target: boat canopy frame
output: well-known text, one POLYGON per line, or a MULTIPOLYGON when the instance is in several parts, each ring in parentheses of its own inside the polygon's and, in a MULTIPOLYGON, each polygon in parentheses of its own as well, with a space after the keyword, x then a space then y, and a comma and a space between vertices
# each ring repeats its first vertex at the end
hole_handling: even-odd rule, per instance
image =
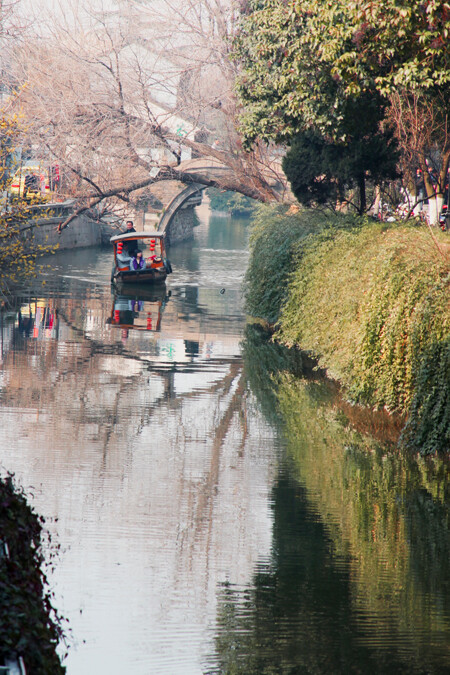
POLYGON ((140 232, 128 232, 121 234, 115 235, 110 238, 110 243, 115 244, 121 241, 124 241, 140 239, 152 239, 156 238, 164 240, 165 238, 165 233, 156 231, 144 231, 140 232))

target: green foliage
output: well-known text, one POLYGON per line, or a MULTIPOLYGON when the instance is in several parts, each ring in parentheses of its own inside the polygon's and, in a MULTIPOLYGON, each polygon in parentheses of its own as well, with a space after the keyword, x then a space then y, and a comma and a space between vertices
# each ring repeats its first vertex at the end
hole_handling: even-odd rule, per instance
POLYGON ((321 51, 328 62, 333 64, 333 75, 345 82, 347 90, 360 91, 368 81, 373 81, 379 91, 386 94, 399 88, 408 91, 429 90, 450 84, 450 52, 448 48, 450 19, 450 6, 445 0, 407 0, 379 0, 368 3, 347 3, 342 0, 337 3, 345 13, 347 26, 333 22, 333 12, 324 0, 316 0, 315 4, 317 8, 314 19, 310 24, 309 40, 313 43, 320 31, 324 39, 321 51))
POLYGON ((408 447, 423 454, 431 453, 435 451, 448 452, 450 445, 450 407, 448 390, 450 385, 450 340, 432 343, 422 356, 415 380, 415 388, 408 420, 404 429, 403 440, 408 447))
MULTIPOLYGON (((358 2, 318 0, 285 2, 281 0, 250 0, 240 23, 240 29, 234 43, 234 57, 240 68, 236 89, 243 107, 240 124, 245 146, 250 146, 262 140, 290 144, 292 139, 308 131, 320 136, 323 144, 336 143, 347 150, 348 160, 366 154, 358 182, 361 195, 359 211, 365 211, 363 185, 364 171, 369 171, 373 180, 392 179, 391 165, 395 162, 389 137, 383 135, 391 124, 401 144, 402 167, 410 181, 419 166, 426 173, 425 159, 439 166, 441 189, 447 175, 449 142, 448 103, 450 94, 449 5, 443 0, 376 0, 372 2, 358 2)), ((322 195, 326 189, 317 176, 324 176, 322 171, 295 188, 303 204, 311 186, 322 195)), ((324 158, 325 183, 332 188, 331 194, 338 191, 328 174, 340 176, 343 171, 331 171, 324 158)), ((427 183, 428 195, 432 194, 433 187, 427 183)))
POLYGON ((287 292, 287 282, 289 275, 294 270, 294 258, 295 246, 301 236, 306 236, 311 230, 303 227, 300 221, 286 215, 287 207, 272 207, 258 206, 249 242, 250 258, 246 273, 244 284, 244 292, 248 310, 253 316, 264 319, 268 322, 273 324, 277 321, 280 309, 287 292))
POLYGON ((208 188, 207 193, 210 200, 210 206, 213 211, 221 211, 228 212, 232 215, 250 215, 254 210, 256 202, 253 200, 243 195, 234 192, 226 191, 225 192, 215 188, 208 188))
MULTIPOLYGON (((335 216, 310 210, 301 211, 300 214, 291 214, 288 207, 284 206, 259 206, 254 216, 249 245, 251 253, 244 284, 244 292, 248 311, 252 316, 260 318, 271 324, 276 323, 288 291, 289 276, 294 270, 301 252, 301 245, 310 234, 329 228, 337 220, 335 216)), ((350 227, 356 222, 352 216, 339 217, 339 226, 350 227)))
MULTIPOLYGON (((348 406, 331 382, 302 376, 304 360, 297 350, 290 353, 253 326, 247 329, 243 346, 244 366, 254 395, 271 422, 281 431, 283 453, 279 462, 279 473, 272 490, 273 538, 270 558, 260 560, 251 582, 243 588, 225 583, 219 591, 218 604, 215 672, 247 675, 309 673, 351 673, 356 662, 358 672, 423 674, 444 672, 448 658, 447 651, 449 598, 446 588, 450 562, 448 466, 445 458, 423 458, 407 452, 389 452, 371 437, 358 433, 345 417, 359 406, 348 406), (384 640, 387 629, 393 640, 384 640), (400 651, 393 646, 402 642, 400 651)), ((366 419, 381 417, 365 409, 366 419)))
POLYGON ((333 144, 328 143, 323 137, 316 133, 309 131, 297 134, 293 140, 287 153, 283 159, 282 166, 291 186, 293 192, 299 203, 305 206, 311 206, 311 204, 335 206, 339 200, 343 201, 345 197, 345 180, 336 179, 335 176, 340 157, 339 149, 333 144))
MULTIPOLYGON (((364 126, 362 136, 355 134, 346 144, 329 141, 316 132, 308 131, 296 135, 283 161, 283 169, 299 202, 306 206, 317 204, 335 208, 337 203, 352 202, 357 211, 362 214, 366 208, 366 180, 370 179, 375 186, 385 180, 398 178, 396 166, 398 161, 398 152, 390 131, 379 131, 377 123, 371 131, 364 126), (348 192, 354 187, 358 187, 360 192, 357 205, 348 192)), ((359 116, 367 109, 367 103, 363 101, 359 116)))
POLYGON ((55 613, 47 587, 47 581, 43 570, 44 558, 42 550, 43 530, 43 519, 36 515, 27 502, 25 495, 15 485, 11 475, 0 480, 0 527, 1 553, 5 555, 0 556, 0 658, 5 658, 15 653, 22 656, 28 672, 38 675, 58 674, 66 672, 56 653, 57 646, 64 638, 61 619, 55 613), (6 543, 9 555, 4 550, 6 543))
MULTIPOLYGON (((36 257, 52 251, 52 247, 37 246, 33 245, 32 228, 36 223, 31 222, 37 219, 30 210, 34 203, 39 203, 41 199, 37 197, 26 201, 18 199, 11 203, 4 201, 0 202, 0 294, 5 294, 11 285, 33 274, 35 270, 36 257)), ((0 189, 6 192, 10 184, 11 178, 11 155, 14 149, 14 144, 20 138, 21 129, 19 120, 15 117, 9 118, 3 115, 0 119, 0 189)))
POLYGON ((31 234, 32 222, 36 217, 30 212, 29 205, 18 202, 6 213, 0 214, 0 294, 5 294, 12 285, 35 274, 35 263, 37 258, 42 255, 54 251, 55 247, 39 245, 35 247, 31 234))
POLYGON ((443 0, 413 0, 407 3, 402 0, 378 0, 368 3, 349 2, 345 0, 311 0, 306 4, 300 0, 295 0, 287 6, 282 0, 250 0, 248 11, 243 16, 234 48, 235 57, 243 69, 237 84, 238 93, 245 108, 241 125, 245 137, 251 144, 256 138, 273 139, 287 138, 306 128, 315 128, 326 137, 341 138, 360 120, 352 112, 353 101, 361 95, 377 92, 386 98, 391 91, 400 89, 405 92, 430 90, 450 84, 450 66, 448 45, 450 13, 448 4, 443 0))
POLYGON ((239 32, 234 44, 234 57, 240 64, 242 73, 237 82, 237 92, 244 106, 241 122, 241 129, 247 144, 251 145, 257 138, 279 141, 288 138, 304 129, 313 127, 331 135, 339 128, 344 116, 341 106, 343 100, 339 92, 339 84, 331 77, 330 67, 322 68, 316 47, 311 48, 305 40, 308 30, 309 15, 295 2, 287 8, 282 0, 254 0, 249 3, 250 9, 242 18, 239 32))
MULTIPOLYGON (((448 368, 446 347, 450 333, 450 310, 448 299, 450 280, 448 263, 440 256, 427 231, 418 227, 353 220, 336 215, 332 219, 323 217, 321 225, 311 235, 311 224, 317 216, 304 211, 295 216, 284 216, 283 222, 268 218, 256 226, 252 239, 251 258, 246 282, 248 311, 280 325, 275 337, 285 344, 297 346, 313 355, 331 376, 344 384, 350 396, 356 401, 412 416, 411 423, 422 452, 448 451, 448 426, 450 399, 450 387, 445 379, 448 368), (272 258, 269 267, 266 260, 268 244, 277 240, 279 230, 283 246, 272 258), (439 355, 441 367, 431 367, 430 353, 439 355), (280 265, 288 267, 284 276, 274 274, 280 265), (286 246, 286 231, 291 234, 286 246)), ((446 235, 442 233, 442 245, 446 247, 446 235)))
POLYGON ((0 108, 0 191, 3 192, 9 187, 10 177, 15 168, 14 157, 14 150, 21 133, 21 124, 19 118, 15 115, 10 116, 3 114, 0 108))

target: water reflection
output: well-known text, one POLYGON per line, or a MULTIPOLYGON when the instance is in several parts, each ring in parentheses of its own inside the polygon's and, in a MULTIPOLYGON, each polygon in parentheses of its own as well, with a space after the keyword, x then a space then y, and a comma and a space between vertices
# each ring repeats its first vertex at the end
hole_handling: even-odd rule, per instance
MULTIPOLYGON (((301 356, 272 344, 258 329, 249 329, 244 347, 248 375, 262 408, 276 412, 276 422, 284 429, 286 441, 286 464, 282 466, 273 491, 274 535, 272 558, 256 570, 251 585, 244 588, 224 584, 218 616, 217 661, 212 663, 208 672, 254 674, 266 672, 369 673, 448 673, 450 662, 450 598, 448 586, 450 563, 448 461, 395 454, 368 437, 359 434, 343 413, 343 403, 335 389, 316 377, 300 378, 301 356), (289 373, 296 368, 296 379, 289 373)), ((386 434, 385 426, 373 424, 380 434, 386 434)))
POLYGON ((59 318, 57 310, 51 303, 47 304, 44 302, 35 300, 34 303, 29 303, 19 308, 17 319, 17 330, 20 337, 25 340, 30 338, 39 339, 46 337, 57 339, 59 330, 59 318))
POLYGON ((363 421, 331 390, 315 379, 304 379, 310 366, 300 352, 281 350, 257 330, 244 331, 241 284, 247 260, 245 225, 240 221, 204 218, 193 241, 170 251, 174 271, 160 297, 110 295, 110 251, 94 250, 57 255, 29 290, 19 293, 1 314, 0 412, 2 464, 33 489, 35 509, 44 515, 63 549, 51 579, 58 611, 68 618, 74 635, 67 665, 69 675, 96 672, 169 675, 292 673, 440 673, 448 666, 448 478, 445 465, 398 456, 384 445, 391 432, 385 419, 373 417, 363 421), (370 422, 378 443, 355 431, 350 420, 361 429, 370 422))
MULTIPOLYGON (((216 586, 228 578, 233 583, 246 583, 259 555, 270 554, 270 513, 268 498, 274 467, 274 432, 246 402, 239 345, 243 322, 240 294, 241 275, 246 263, 245 241, 237 236, 230 250, 217 252, 205 245, 207 223, 195 242, 176 251, 174 267, 158 330, 129 330, 124 340, 121 327, 112 323, 114 308, 109 283, 110 253, 90 250, 84 255, 55 257, 56 272, 47 271, 3 316, 2 334, 1 419, 4 433, 0 441, 3 465, 13 468, 25 486, 34 486, 36 508, 47 517, 64 550, 52 577, 59 611, 70 620, 74 642, 67 661, 69 675, 89 672, 128 673, 202 673, 202 661, 213 648, 213 632, 217 603, 216 586), (196 287, 188 270, 198 258, 203 266, 194 273, 200 284, 196 287), (55 316, 51 330, 45 317, 55 316), (33 338, 33 325, 41 328, 33 338), (23 329, 26 318, 31 331, 23 329)), ((137 302, 138 322, 154 300, 131 298, 137 302)))
MULTIPOLYGON (((259 566, 255 572, 251 586, 244 589, 227 584, 222 588, 218 622, 217 643, 218 661, 207 672, 253 675, 269 672, 290 673, 403 673, 448 673, 448 654, 444 630, 437 644, 435 635, 429 643, 430 632, 418 630, 417 620, 412 624, 398 622, 392 607, 398 601, 399 589, 382 616, 374 615, 367 606, 354 577, 357 560, 352 561, 348 550, 329 529, 329 524, 312 505, 307 489, 285 472, 281 472, 273 490, 274 534, 274 548, 271 560, 259 566), (409 642, 407 634, 415 635, 420 643, 409 642)), ((413 619, 415 607, 408 617, 413 619)))
POLYGON ((122 337, 128 337, 128 333, 129 329, 151 331, 160 331, 162 314, 172 292, 167 290, 164 284, 150 288, 146 287, 142 288, 122 289, 120 293, 114 289, 113 294, 111 314, 106 323, 122 329, 122 337))

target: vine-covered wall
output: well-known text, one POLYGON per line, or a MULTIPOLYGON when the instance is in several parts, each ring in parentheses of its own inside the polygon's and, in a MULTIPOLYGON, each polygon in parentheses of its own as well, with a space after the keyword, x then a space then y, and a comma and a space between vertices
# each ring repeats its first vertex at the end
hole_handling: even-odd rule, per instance
POLYGON ((348 395, 352 400, 409 416, 402 441, 424 454, 450 450, 450 263, 450 242, 447 234, 436 231, 433 238, 423 226, 379 222, 337 214, 327 214, 304 210, 294 215, 277 206, 276 209, 259 208, 251 238, 251 258, 246 279, 247 310, 274 325, 276 339, 287 345, 296 346, 310 353, 331 376, 345 385, 348 395))

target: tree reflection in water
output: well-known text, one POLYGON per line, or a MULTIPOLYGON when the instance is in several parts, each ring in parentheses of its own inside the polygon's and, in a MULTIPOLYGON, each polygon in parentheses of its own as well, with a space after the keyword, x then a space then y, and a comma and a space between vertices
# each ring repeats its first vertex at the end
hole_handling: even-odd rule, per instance
POLYGON ((448 591, 450 548, 448 525, 448 464, 442 459, 427 460, 400 453, 356 431, 349 422, 335 389, 323 381, 295 378, 288 372, 294 367, 299 375, 300 355, 272 344, 258 329, 248 329, 244 349, 247 376, 262 408, 283 428, 287 456, 273 491, 273 550, 270 564, 262 565, 255 573, 252 586, 245 589, 224 585, 221 592, 217 636, 217 660, 208 673, 257 675, 307 673, 418 673, 445 673, 450 667, 450 599, 448 591))
MULTIPOLYGON (((27 485, 40 485, 39 512, 58 516, 56 528, 70 551, 57 569, 74 634, 88 638, 69 654, 68 667, 73 673, 98 672, 175 673, 200 672, 200 660, 213 673, 414 673, 446 672, 448 633, 448 481, 445 463, 401 455, 393 450, 398 427, 388 418, 351 406, 313 371, 313 380, 303 376, 312 366, 301 353, 278 348, 261 332, 249 328, 243 345, 244 365, 239 346, 243 324, 236 278, 243 264, 234 252, 220 252, 226 263, 226 275, 218 279, 216 257, 202 249, 202 274, 209 273, 204 285, 194 289, 184 283, 190 274, 181 270, 185 249, 178 254, 178 283, 164 309, 160 331, 130 329, 127 340, 121 341, 121 326, 106 322, 114 310, 109 287, 77 281, 77 269, 34 295, 32 322, 25 302, 17 300, 23 316, 2 316, 2 365, 3 463, 23 475, 27 485), (220 295, 226 277, 236 285, 220 295), (369 426, 378 442, 364 435, 369 426), (210 637, 216 631, 217 653, 210 637)), ((111 263, 106 253, 104 268, 107 276, 111 263)), ((101 274, 96 263, 91 274, 101 274)))

